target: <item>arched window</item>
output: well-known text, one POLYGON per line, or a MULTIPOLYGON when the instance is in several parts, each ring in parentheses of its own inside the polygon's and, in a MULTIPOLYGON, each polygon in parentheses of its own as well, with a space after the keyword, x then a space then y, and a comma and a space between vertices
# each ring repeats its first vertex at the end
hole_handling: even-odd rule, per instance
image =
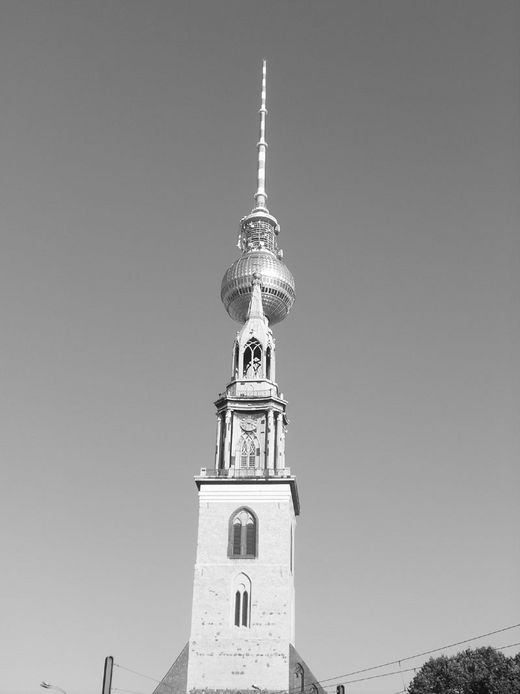
POLYGON ((299 663, 298 663, 295 669, 295 675, 297 680, 298 678, 299 682, 299 690, 301 694, 303 694, 305 686, 305 677, 304 670, 303 666, 299 663))
POLYGON ((237 576, 233 583, 233 624, 237 627, 250 627, 251 605, 251 580, 243 573, 237 576))
POLYGON ((271 378, 271 348, 269 345, 266 350, 266 377, 269 381, 271 378))
POLYGON ((255 558, 257 554, 257 522, 255 517, 249 510, 242 508, 235 512, 230 520, 228 554, 230 558, 255 558))
POLYGON ((258 379, 263 377, 262 370, 262 348, 260 343, 257 339, 253 338, 245 344, 243 355, 243 376, 246 378, 258 379))
POLYGON ((235 342, 233 352, 233 377, 238 379, 239 352, 239 347, 237 342, 235 342))
POLYGON ((241 437, 238 443, 237 458, 237 463, 240 468, 254 469, 256 465, 257 456, 259 456, 259 446, 257 438, 253 435, 245 432, 241 437))

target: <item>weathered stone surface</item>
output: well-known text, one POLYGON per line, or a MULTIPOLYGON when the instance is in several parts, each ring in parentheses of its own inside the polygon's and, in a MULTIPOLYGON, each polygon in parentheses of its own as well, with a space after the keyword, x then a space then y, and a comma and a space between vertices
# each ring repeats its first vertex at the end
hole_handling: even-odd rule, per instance
POLYGON ((291 537, 295 524, 294 508, 289 484, 228 484, 201 485, 199 496, 199 529, 194 584, 191 633, 189 647, 188 690, 238 690, 243 693, 254 684, 264 691, 288 689, 289 680, 289 648, 294 639, 294 582, 291 557, 292 548, 291 537), (256 559, 228 558, 229 519, 241 506, 248 509, 257 517, 258 537, 256 559), (234 601, 236 580, 250 583, 250 621, 248 626, 234 626, 234 601))

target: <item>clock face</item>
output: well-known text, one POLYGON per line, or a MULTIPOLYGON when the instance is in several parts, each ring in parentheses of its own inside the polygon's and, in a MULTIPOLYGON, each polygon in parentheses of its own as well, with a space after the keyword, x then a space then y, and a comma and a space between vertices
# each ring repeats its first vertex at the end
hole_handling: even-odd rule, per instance
POLYGON ((249 418, 245 419, 240 422, 240 426, 243 431, 250 432, 256 430, 256 425, 255 421, 249 418))

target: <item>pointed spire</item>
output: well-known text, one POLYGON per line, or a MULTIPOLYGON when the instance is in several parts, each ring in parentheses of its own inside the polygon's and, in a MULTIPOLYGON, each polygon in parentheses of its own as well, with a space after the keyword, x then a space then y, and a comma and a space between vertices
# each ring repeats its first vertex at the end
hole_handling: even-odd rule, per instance
POLYGON ((265 138, 266 130, 266 118, 267 114, 266 103, 266 61, 264 58, 262 68, 261 105, 259 112, 259 140, 257 144, 258 156, 257 191, 254 196, 255 202, 255 206, 254 211, 259 210, 263 210, 267 211, 267 195, 265 189, 266 165, 266 159, 267 143, 265 138))
POLYGON ((259 272, 254 272, 252 281, 253 289, 247 316, 247 320, 256 318, 266 320, 263 308, 261 288, 261 276, 259 272))

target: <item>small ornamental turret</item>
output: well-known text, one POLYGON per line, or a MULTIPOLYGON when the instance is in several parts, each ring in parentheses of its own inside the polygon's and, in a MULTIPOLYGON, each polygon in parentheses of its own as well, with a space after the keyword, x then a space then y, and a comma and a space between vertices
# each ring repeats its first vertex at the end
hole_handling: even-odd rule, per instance
POLYGON ((229 315, 235 320, 242 323, 246 322, 253 289, 253 276, 258 273, 260 280, 262 301, 264 314, 271 325, 283 320, 291 308, 295 298, 294 278, 281 259, 284 254, 278 248, 277 239, 280 229, 277 219, 270 214, 267 208, 267 195, 265 189, 265 180, 267 143, 265 138, 266 130, 266 60, 263 64, 260 116, 259 140, 257 144, 258 156, 257 190, 254 196, 255 206, 250 214, 241 219, 238 244, 242 254, 224 274, 221 289, 221 299, 229 315))

